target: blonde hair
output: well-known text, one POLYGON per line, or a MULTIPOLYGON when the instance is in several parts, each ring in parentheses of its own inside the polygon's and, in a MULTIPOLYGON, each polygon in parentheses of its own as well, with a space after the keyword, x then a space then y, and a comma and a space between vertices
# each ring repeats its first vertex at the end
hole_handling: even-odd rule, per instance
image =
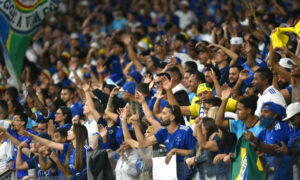
POLYGON ((210 108, 209 109, 207 115, 207 117, 212 118, 214 120, 216 120, 216 117, 219 110, 219 107, 218 106, 214 106, 210 108))

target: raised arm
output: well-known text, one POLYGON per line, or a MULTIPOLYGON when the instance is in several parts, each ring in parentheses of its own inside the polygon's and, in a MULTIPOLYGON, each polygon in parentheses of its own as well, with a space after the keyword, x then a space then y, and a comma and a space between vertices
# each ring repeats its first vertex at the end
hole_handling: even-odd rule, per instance
POLYGON ((24 130, 22 134, 29 137, 33 140, 37 141, 42 144, 50 148, 59 150, 63 150, 63 144, 61 143, 56 143, 52 141, 48 140, 44 138, 42 138, 30 133, 31 132, 25 131, 24 130))
POLYGON ((153 127, 157 132, 161 127, 160 123, 157 121, 155 119, 146 101, 145 100, 145 99, 142 94, 138 91, 136 91, 136 95, 135 97, 138 102, 139 103, 141 104, 147 120, 153 127))
POLYGON ((168 99, 168 103, 171 105, 173 105, 180 106, 175 97, 172 91, 171 85, 172 83, 172 78, 171 81, 165 76, 163 76, 162 78, 161 76, 162 86, 165 91, 166 91, 168 99))
POLYGON ((139 122, 132 122, 133 124, 134 129, 138 142, 138 147, 140 148, 144 148, 150 146, 151 146, 157 143, 157 140, 154 135, 149 137, 145 138, 141 131, 139 124, 139 122))
POLYGON ((118 118, 118 114, 114 113, 113 106, 113 101, 114 97, 118 94, 120 88, 119 87, 115 87, 111 92, 109 98, 105 111, 105 114, 109 116, 112 120, 116 122, 118 118))
POLYGON ((236 100, 239 100, 242 95, 241 94, 241 89, 244 81, 250 77, 251 76, 248 76, 249 71, 245 69, 240 72, 238 80, 234 87, 233 86, 232 93, 232 98, 236 100))
POLYGON ((126 35, 122 40, 123 41, 127 48, 128 54, 130 59, 136 67, 137 71, 141 71, 141 70, 143 67, 141 63, 140 63, 136 54, 134 51, 134 50, 131 44, 131 39, 130 35, 126 35))
POLYGON ((215 140, 213 140, 207 141, 204 137, 202 130, 202 123, 203 125, 202 119, 203 118, 199 117, 195 120, 195 124, 197 129, 197 137, 198 143, 200 147, 201 148, 205 149, 205 150, 213 152, 217 152, 219 149, 217 144, 215 140))
POLYGON ((22 160, 22 149, 26 147, 27 147, 27 143, 26 141, 28 140, 25 140, 25 141, 19 144, 17 153, 16 164, 16 169, 19 170, 27 170, 28 168, 28 164, 22 160))
POLYGON ((96 110, 95 105, 92 99, 91 94, 92 92, 90 90, 90 85, 86 83, 84 83, 82 87, 84 91, 86 99, 87 106, 88 106, 96 122, 98 122, 98 120, 99 120, 101 116, 100 113, 96 110))
POLYGON ((228 85, 224 85, 223 88, 224 88, 222 92, 222 95, 223 99, 221 105, 217 114, 216 120, 215 122, 218 127, 228 128, 229 126, 229 125, 228 121, 224 121, 224 117, 226 105, 228 101, 230 94, 230 87, 229 89, 228 85))

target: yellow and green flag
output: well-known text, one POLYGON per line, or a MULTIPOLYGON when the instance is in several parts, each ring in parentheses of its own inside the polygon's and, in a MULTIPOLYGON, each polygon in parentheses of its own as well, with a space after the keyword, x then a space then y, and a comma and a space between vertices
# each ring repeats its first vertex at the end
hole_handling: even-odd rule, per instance
POLYGON ((254 149, 251 147, 250 142, 245 139, 245 135, 242 135, 238 141, 236 147, 235 152, 235 156, 234 156, 231 168, 231 180, 265 180, 262 163, 261 162, 254 149))
POLYGON ((48 13, 52 12, 56 10, 61 0, 0 0, 0 42, 3 53, 5 63, 14 81, 18 81, 20 77, 23 61, 24 56, 32 38, 39 28, 42 21, 48 13))

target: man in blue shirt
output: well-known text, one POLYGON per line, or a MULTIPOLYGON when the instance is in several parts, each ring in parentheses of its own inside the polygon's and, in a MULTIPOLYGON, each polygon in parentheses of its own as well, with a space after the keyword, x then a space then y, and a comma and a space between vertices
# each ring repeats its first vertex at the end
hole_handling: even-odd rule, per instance
POLYGON ((286 146, 285 142, 281 142, 281 146, 277 145, 275 145, 275 151, 278 153, 287 155, 292 156, 293 160, 292 165, 293 163, 293 173, 294 179, 299 179, 300 177, 300 107, 300 102, 294 102, 289 105, 286 110, 287 116, 283 121, 285 121, 289 120, 292 124, 295 127, 291 130, 290 137, 290 138, 286 146))
POLYGON ((73 102, 73 100, 75 89, 68 86, 64 87, 63 86, 61 93, 61 98, 70 110, 71 110, 72 114, 72 118, 76 116, 77 115, 82 116, 83 114, 83 106, 81 106, 77 103, 73 102))
POLYGON ((181 114, 180 110, 178 106, 168 105, 163 109, 162 113, 160 125, 163 126, 156 134, 149 137, 144 137, 138 124, 133 122, 134 128, 138 141, 139 147, 147 147, 153 145, 157 143, 165 143, 167 151, 165 162, 168 164, 172 156, 176 153, 177 169, 177 173, 178 179, 186 179, 187 172, 186 170, 186 166, 184 163, 184 156, 188 155, 192 150, 197 142, 196 138, 193 136, 193 132, 191 128, 186 126, 180 125, 179 121, 182 122, 183 118, 181 114))
MULTIPOLYGON (((27 140, 27 142, 28 148, 31 141, 31 140, 29 137, 21 135, 20 132, 26 130, 26 126, 28 118, 26 114, 22 113, 16 113, 14 116, 12 124, 12 125, 13 126, 6 130, 5 128, 1 127, 0 126, 0 131, 5 133, 9 139, 14 145, 14 158, 13 169, 16 169, 16 163, 17 153, 18 151, 17 146, 22 142, 27 140)), ((28 175, 28 174, 27 170, 17 170, 17 178, 23 178, 23 177, 28 175)), ((26 155, 22 154, 22 159, 25 161, 29 160, 29 159, 26 155)), ((36 132, 29 130, 31 133, 36 134, 38 134, 36 132)))
POLYGON ((271 102, 265 102, 262 107, 260 119, 260 126, 264 128, 257 138, 249 131, 246 133, 245 138, 251 141, 253 147, 261 152, 265 153, 266 163, 264 168, 268 179, 293 179, 292 174, 291 160, 289 156, 285 155, 277 154, 275 151, 274 144, 280 145, 282 141, 283 142, 287 143, 289 139, 290 131, 289 125, 286 123, 280 121, 285 115, 285 108, 278 104, 271 102))
POLYGON ((258 98, 254 95, 247 96, 240 100, 237 104, 236 112, 238 117, 238 120, 234 120, 232 119, 228 121, 224 119, 225 108, 230 95, 230 89, 228 85, 226 85, 223 90, 222 93, 223 100, 218 112, 216 119, 216 126, 224 128, 228 128, 230 132, 236 135, 238 140, 246 131, 245 129, 247 129, 250 131, 257 137, 259 134, 263 129, 259 124, 259 120, 255 117, 254 113, 256 109, 257 103, 256 103, 258 98))

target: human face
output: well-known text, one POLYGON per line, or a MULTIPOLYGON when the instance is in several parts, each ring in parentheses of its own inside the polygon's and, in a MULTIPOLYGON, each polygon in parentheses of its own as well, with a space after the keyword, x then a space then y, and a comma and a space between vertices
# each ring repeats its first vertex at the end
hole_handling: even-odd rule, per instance
POLYGON ((64 102, 65 103, 67 104, 69 101, 72 101, 73 96, 69 90, 67 89, 62 89, 61 94, 61 98, 64 102))
POLYGON ((25 122, 21 120, 20 116, 19 115, 15 115, 12 122, 13 126, 16 131, 18 131, 23 127, 25 127, 25 122))
POLYGON ((38 131, 37 129, 38 133, 45 132, 43 133, 48 133, 47 124, 48 123, 39 123, 38 126, 38 131))
MULTIPOLYGON (((261 118, 263 115, 264 118, 268 118, 272 116, 273 116, 273 112, 270 110, 265 109, 261 109, 261 118)), ((265 105, 267 107, 270 105, 265 105)))
POLYGON ((62 110, 60 109, 58 109, 55 114, 55 122, 60 122, 64 120, 64 116, 62 110))
POLYGON ((159 123, 163 126, 167 126, 170 125, 171 121, 170 119, 172 114, 171 113, 171 109, 165 107, 162 112, 161 118, 161 122, 159 123))
POLYGON ((189 83, 190 72, 189 74, 189 72, 185 72, 184 75, 182 82, 182 84, 186 87, 188 87, 189 83))
POLYGON ((260 73, 255 73, 254 76, 252 83, 254 90, 254 91, 259 92, 261 92, 263 87, 263 81, 260 75, 260 73))
POLYGON ((63 143, 64 141, 63 142, 64 137, 63 139, 59 132, 55 132, 54 134, 53 141, 57 143, 63 143))
POLYGON ((200 92, 197 96, 198 96, 200 101, 203 103, 205 103, 206 100, 212 97, 213 97, 213 92, 211 91, 202 91, 204 92, 200 92))
POLYGON ((67 136, 67 140, 71 141, 75 140, 75 134, 73 130, 73 125, 70 130, 68 132, 67 136))
POLYGON ((300 77, 300 67, 299 67, 295 65, 293 65, 291 69, 291 75, 294 77, 300 77))
POLYGON ((209 54, 206 52, 202 52, 204 53, 200 53, 199 58, 201 64, 207 64, 207 62, 209 58, 209 54))
POLYGON ((254 92, 254 88, 250 87, 247 87, 243 96, 245 97, 250 95, 254 95, 255 93, 254 92))
POLYGON ((217 64, 222 63, 225 59, 226 61, 227 56, 226 55, 223 51, 224 50, 220 49, 216 52, 215 57, 215 63, 217 64))
POLYGON ((300 129, 300 113, 299 113, 295 115, 290 119, 290 121, 292 124, 296 129, 300 129))
POLYGON ((232 67, 234 68, 230 68, 229 73, 229 81, 232 85, 233 84, 237 81, 239 77, 239 73, 238 68, 232 67))
POLYGON ((148 59, 147 57, 146 64, 146 68, 149 72, 150 71, 154 68, 154 64, 150 57, 148 59))
POLYGON ((247 111, 243 104, 242 104, 238 102, 237 104, 236 113, 239 120, 245 121, 247 118, 247 111))
POLYGON ((189 77, 188 82, 188 89, 191 93, 192 92, 196 93, 197 89, 197 88, 199 84, 196 80, 196 74, 193 74, 189 77))

